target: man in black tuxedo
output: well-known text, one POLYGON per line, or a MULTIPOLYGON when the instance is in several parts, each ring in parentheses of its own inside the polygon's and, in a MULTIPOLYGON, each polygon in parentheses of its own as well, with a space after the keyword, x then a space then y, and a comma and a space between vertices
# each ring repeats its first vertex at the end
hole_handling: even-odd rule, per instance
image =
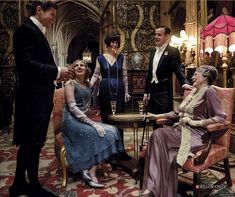
POLYGON ((145 103, 148 103, 149 111, 151 113, 157 114, 164 113, 168 112, 173 110, 173 87, 172 80, 173 74, 174 72, 181 86, 185 89, 190 89, 193 87, 189 83, 182 71, 181 66, 182 65, 179 51, 177 48, 169 46, 169 42, 171 30, 168 26, 160 26, 155 29, 155 40, 156 48, 151 52, 150 56, 149 67, 146 79, 145 93, 143 99, 145 103))
POLYGON ((56 79, 62 80, 66 80, 74 75, 72 70, 64 67, 62 68, 57 67, 54 61, 52 53, 46 37, 44 35, 46 27, 47 29, 55 21, 57 5, 53 2, 49 1, 33 1, 31 9, 31 17, 25 21, 25 23, 18 27, 14 35, 13 42, 14 52, 16 64, 16 76, 17 80, 15 106, 15 119, 13 144, 19 147, 17 154, 17 163, 14 182, 12 186, 9 189, 9 197, 16 197, 22 195, 27 195, 30 197, 56 197, 56 195, 48 191, 42 187, 38 179, 39 157, 42 148, 45 142, 51 113, 53 106, 53 96, 55 87, 54 83, 56 79), (26 170, 28 177, 28 182, 26 179, 26 170))

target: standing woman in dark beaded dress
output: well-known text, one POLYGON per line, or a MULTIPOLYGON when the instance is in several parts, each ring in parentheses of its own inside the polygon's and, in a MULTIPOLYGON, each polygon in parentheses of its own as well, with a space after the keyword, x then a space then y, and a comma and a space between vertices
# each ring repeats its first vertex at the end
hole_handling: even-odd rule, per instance
MULTIPOLYGON (((112 113, 111 108, 110 101, 116 101, 116 113, 124 113, 125 102, 129 101, 130 97, 128 93, 128 84, 126 63, 125 56, 118 52, 120 45, 120 34, 112 32, 107 35, 104 41, 106 45, 107 49, 105 53, 101 54, 97 57, 95 70, 91 80, 91 85, 92 87, 101 74, 101 80, 99 90, 99 102, 100 106, 101 118, 103 123, 109 123, 108 115, 112 113)), ((129 160, 132 158, 125 153, 127 152, 124 152, 119 155, 120 159, 125 160, 129 160)), ((120 130, 121 136, 123 140, 123 130, 120 130)))

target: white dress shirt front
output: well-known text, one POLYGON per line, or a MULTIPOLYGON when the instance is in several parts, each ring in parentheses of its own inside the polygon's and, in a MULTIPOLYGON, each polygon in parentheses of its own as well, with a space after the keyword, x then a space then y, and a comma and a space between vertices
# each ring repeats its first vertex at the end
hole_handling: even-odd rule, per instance
POLYGON ((155 82, 156 84, 160 81, 157 79, 156 73, 156 69, 157 70, 160 59, 168 43, 163 44, 161 47, 156 47, 156 50, 153 61, 152 77, 151 83, 155 82))

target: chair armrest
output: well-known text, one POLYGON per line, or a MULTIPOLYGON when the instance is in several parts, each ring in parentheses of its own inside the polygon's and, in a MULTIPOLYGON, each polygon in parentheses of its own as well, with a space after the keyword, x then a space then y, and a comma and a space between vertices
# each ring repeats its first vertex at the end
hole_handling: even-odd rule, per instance
MULTIPOLYGON (((210 136, 208 143, 207 143, 205 148, 202 150, 201 154, 195 157, 193 163, 195 165, 199 165, 203 164, 207 157, 210 151, 212 144, 212 140, 211 135, 210 136)), ((211 133, 209 133, 210 135, 211 133)))
POLYGON ((209 139, 209 140, 206 146, 202 151, 201 154, 194 159, 194 165, 199 165, 203 163, 206 159, 210 151, 212 143, 211 133, 217 131, 225 131, 229 129, 231 125, 230 122, 226 121, 223 123, 217 123, 209 124, 207 127, 207 131, 208 131, 210 136, 209 139))
POLYGON ((220 131, 224 131, 229 129, 231 125, 232 124, 228 121, 225 121, 225 123, 215 123, 207 125, 207 131, 209 132, 220 131))
POLYGON ((158 118, 160 119, 156 119, 156 123, 159 125, 168 125, 173 123, 175 122, 171 119, 163 118, 158 118))

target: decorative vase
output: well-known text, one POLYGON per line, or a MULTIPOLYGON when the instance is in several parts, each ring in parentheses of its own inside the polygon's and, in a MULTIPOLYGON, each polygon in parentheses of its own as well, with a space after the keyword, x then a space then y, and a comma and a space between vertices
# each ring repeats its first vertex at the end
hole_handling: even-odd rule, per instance
POLYGON ((143 63, 143 55, 139 52, 135 52, 132 57, 132 61, 133 69, 136 70, 140 70, 143 63))

